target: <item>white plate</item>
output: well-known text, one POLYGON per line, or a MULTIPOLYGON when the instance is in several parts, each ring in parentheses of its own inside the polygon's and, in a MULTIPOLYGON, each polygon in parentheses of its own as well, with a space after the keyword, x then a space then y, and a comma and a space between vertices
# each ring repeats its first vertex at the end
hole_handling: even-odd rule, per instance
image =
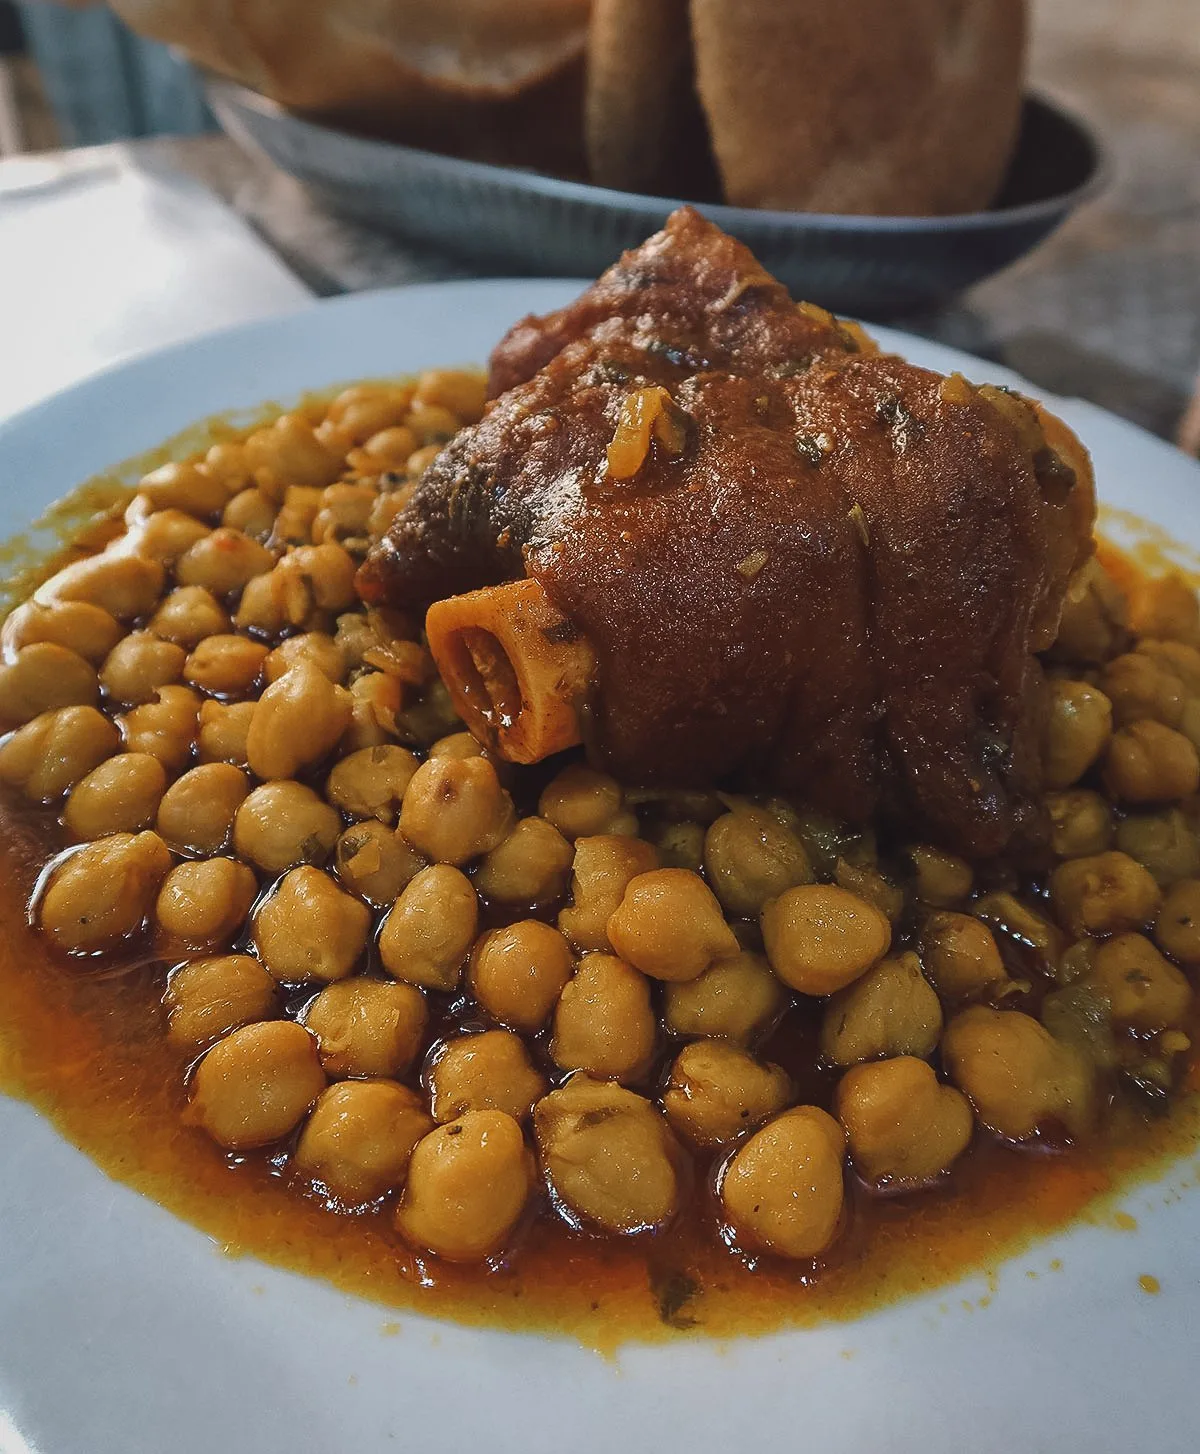
MULTIPOLYGON (((631 1350, 608 1362, 570 1342, 466 1329, 359 1302, 321 1283, 223 1256, 208 1238, 104 1175, 23 1104, 0 1100, 0 1454, 302 1454, 370 1454, 395 1449, 593 1453, 650 1449, 725 1454, 760 1443, 840 1454, 919 1450, 923 1454, 1027 1454, 1031 1451, 1185 1450, 1194 1446, 1196 1297, 1200 1288, 1200 1200, 1172 1191, 1198 1168, 1179 1165, 1172 1181, 1134 1189, 1124 1203, 1140 1222, 1136 1234, 1083 1224, 998 1267, 993 1288, 981 1277, 853 1322, 719 1346, 699 1340, 631 1350), (1156 1298, 1138 1289, 1142 1273, 1162 1280, 1156 1298)), ((156 444, 199 417, 351 378, 482 359, 509 322, 571 298, 578 285, 552 282, 445 284, 352 297, 180 346, 97 377, 0 427, 0 535, 8 534, 85 477, 156 444)), ((1154 519, 1200 547, 1200 468, 1157 440, 1083 403, 1055 401, 1092 449, 1104 499, 1154 519)), ((1003 383, 1015 376, 942 347, 876 329, 882 341, 921 363, 1003 383)))

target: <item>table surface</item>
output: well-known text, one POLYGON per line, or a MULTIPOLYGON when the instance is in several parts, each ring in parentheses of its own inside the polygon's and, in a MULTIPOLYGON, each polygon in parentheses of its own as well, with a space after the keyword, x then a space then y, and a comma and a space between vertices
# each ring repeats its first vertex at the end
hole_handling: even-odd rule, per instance
MULTIPOLYGON (((1200 360, 1200 29, 1191 0, 1037 0, 1030 78, 1033 86, 1072 108, 1097 128, 1111 156, 1111 186, 1028 258, 971 291, 949 308, 888 320, 899 326, 1007 364, 1047 390, 1088 399, 1167 437, 1173 436, 1195 387, 1200 360)), ((208 184, 246 218, 305 282, 321 294, 471 274, 467 268, 321 210, 292 179, 220 136, 185 139, 159 138, 134 144, 135 148, 208 184)))

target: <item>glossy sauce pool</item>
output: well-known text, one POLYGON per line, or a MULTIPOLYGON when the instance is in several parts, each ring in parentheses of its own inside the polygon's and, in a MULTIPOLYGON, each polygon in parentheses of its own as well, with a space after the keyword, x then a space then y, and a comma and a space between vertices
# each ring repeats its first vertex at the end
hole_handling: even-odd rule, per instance
MULTIPOLYGON (((890 1199, 869 1194, 850 1178, 846 1231, 818 1267, 763 1259, 749 1267, 716 1240, 714 1205, 702 1187, 682 1219, 663 1234, 624 1241, 594 1238, 546 1217, 526 1231, 501 1269, 490 1271, 417 1261, 391 1228, 390 1208, 354 1216, 332 1210, 266 1155, 227 1156, 201 1131, 185 1124, 187 1055, 167 1045, 161 997, 167 966, 146 959, 118 968, 65 960, 51 953, 26 920, 29 896, 44 862, 65 842, 51 815, 0 796, 0 1090, 29 1101, 106 1172, 200 1228, 232 1255, 250 1254, 391 1306, 476 1324, 561 1332, 606 1350, 627 1339, 661 1339, 698 1334, 725 1337, 857 1316, 903 1296, 936 1288, 1016 1253, 1197 1144, 1200 1135, 1200 1060, 1193 1049, 1184 1095, 1164 1117, 1121 1101, 1096 1144, 1066 1152, 1011 1149, 980 1136, 944 1186, 890 1199)), ((794 1019, 768 1043, 767 1057, 799 1069, 805 1026, 794 1019)), ((63 512, 64 530, 114 497, 95 483, 79 510, 63 512)), ((803 1074, 806 1096, 827 1104, 834 1081, 803 1074)), ((26 594, 42 571, 33 560, 19 595, 26 594)))

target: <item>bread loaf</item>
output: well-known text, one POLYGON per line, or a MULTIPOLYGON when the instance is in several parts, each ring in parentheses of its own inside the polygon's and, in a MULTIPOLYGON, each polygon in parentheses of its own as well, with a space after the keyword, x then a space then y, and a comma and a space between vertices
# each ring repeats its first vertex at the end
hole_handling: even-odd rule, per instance
POLYGON ((113 8, 139 33, 181 48, 200 65, 241 82, 288 107, 413 144, 484 159, 570 171, 582 171, 582 83, 590 0, 286 0, 112 0, 113 8))
POLYGON ((999 187, 1017 133, 1026 24, 1024 0, 690 0, 697 83, 727 201, 741 206, 830 213, 934 215, 986 208, 999 187))
POLYGON ((240 80, 285 105, 341 125, 456 155, 578 176, 615 188, 764 208, 842 213, 937 214, 980 209, 997 193, 1019 121, 1026 0, 288 0, 110 0, 119 13, 139 32, 180 47, 203 66, 240 80))

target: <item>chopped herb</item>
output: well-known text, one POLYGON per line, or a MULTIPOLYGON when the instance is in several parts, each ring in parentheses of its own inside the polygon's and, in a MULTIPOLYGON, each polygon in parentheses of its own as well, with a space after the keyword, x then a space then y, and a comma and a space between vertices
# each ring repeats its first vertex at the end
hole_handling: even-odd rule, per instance
POLYGON ((869 526, 864 511, 859 503, 855 502, 848 514, 847 518, 855 527, 865 547, 870 548, 870 535, 869 526))
POLYGON ((543 629, 542 635, 548 644, 556 645, 571 644, 578 640, 580 634, 577 626, 572 621, 566 619, 548 628, 543 629))
POLYGON ((326 855, 326 846, 320 835, 315 832, 305 837, 300 846, 301 861, 308 862, 321 861, 326 855))
POLYGON ((679 1330, 686 1330, 696 1327, 699 1319, 682 1311, 701 1291, 701 1286, 691 1275, 677 1270, 667 1270, 660 1273, 651 1272, 651 1290, 657 1302, 660 1318, 664 1324, 679 1330))
POLYGON ((739 574, 749 581, 755 579, 769 561, 769 553, 765 550, 759 549, 746 556, 735 568, 739 574))
POLYGON ((820 467, 824 460, 825 451, 822 445, 822 436, 802 433, 796 435, 795 440, 797 451, 803 459, 814 468, 820 467))
POLYGON ((1035 453, 1032 461, 1034 473, 1044 497, 1053 504, 1063 504, 1076 483, 1076 472, 1052 447, 1044 446, 1035 453))

